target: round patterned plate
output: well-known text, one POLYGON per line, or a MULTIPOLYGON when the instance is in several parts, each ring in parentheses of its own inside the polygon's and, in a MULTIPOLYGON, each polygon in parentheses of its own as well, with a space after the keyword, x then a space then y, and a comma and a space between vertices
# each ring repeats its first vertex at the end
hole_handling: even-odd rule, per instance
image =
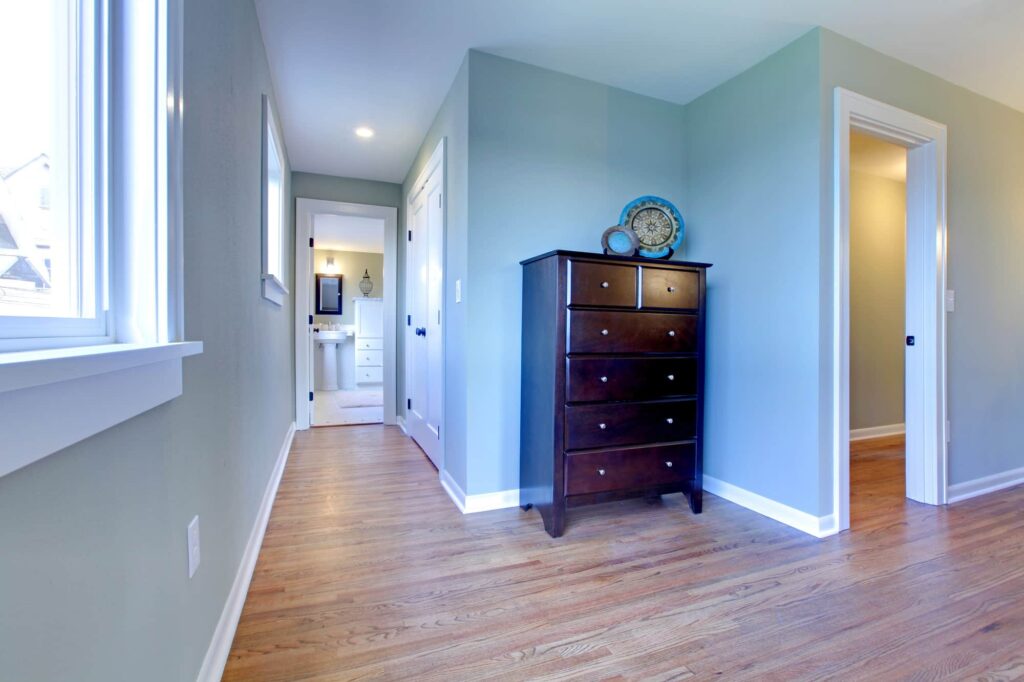
POLYGON ((677 208, 670 202, 659 197, 648 195, 637 198, 625 206, 620 217, 621 224, 632 229, 636 234, 640 242, 639 251, 640 255, 651 258, 669 258, 681 246, 684 235, 684 222, 677 208))

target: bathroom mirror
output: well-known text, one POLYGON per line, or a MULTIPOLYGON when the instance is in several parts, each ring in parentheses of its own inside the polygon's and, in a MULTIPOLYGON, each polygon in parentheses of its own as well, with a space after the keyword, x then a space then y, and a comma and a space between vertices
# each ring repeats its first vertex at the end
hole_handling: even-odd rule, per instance
POLYGON ((316 315, 342 315, 342 275, 316 274, 316 315))

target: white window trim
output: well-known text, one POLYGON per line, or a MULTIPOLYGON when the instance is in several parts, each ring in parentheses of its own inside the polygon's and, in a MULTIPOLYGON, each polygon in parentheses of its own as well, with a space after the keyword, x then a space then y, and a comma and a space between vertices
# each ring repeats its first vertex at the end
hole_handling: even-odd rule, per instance
POLYGON ((284 216, 288 197, 283 195, 278 207, 279 212, 280 228, 277 238, 279 243, 277 251, 279 255, 276 273, 270 262, 269 205, 268 186, 270 138, 272 134, 274 147, 277 151, 282 169, 282 179, 287 162, 281 134, 269 95, 262 95, 262 148, 261 159, 262 215, 262 291, 263 297, 279 306, 283 306, 289 291, 281 278, 285 276, 285 263, 284 250, 286 246, 284 216))
MULTIPOLYGON (((37 349, 8 352, 0 345, 0 449, 1 477, 179 396, 182 392, 182 358, 203 352, 202 342, 183 342, 182 179, 182 0, 158 0, 154 29, 157 35, 155 52, 161 74, 156 90, 167 103, 167 115, 156 125, 157 145, 155 176, 158 186, 151 233, 137 245, 128 233, 115 234, 109 257, 114 272, 114 338, 69 340, 80 344, 74 347, 45 348, 62 340, 56 338, 42 342, 37 349), (117 268, 133 259, 146 258, 155 264, 149 279, 135 282, 130 268, 117 268), (147 296, 128 296, 145 290, 147 296)), ((116 5, 124 12, 134 0, 104 0, 102 6, 116 5)), ((115 194, 108 199, 114 203, 125 199, 115 194)))

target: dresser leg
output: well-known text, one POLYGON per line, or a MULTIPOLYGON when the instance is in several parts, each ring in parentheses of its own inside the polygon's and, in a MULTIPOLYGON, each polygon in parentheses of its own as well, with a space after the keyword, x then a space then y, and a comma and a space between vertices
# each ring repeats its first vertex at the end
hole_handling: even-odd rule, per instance
POLYGON ((533 507, 533 503, 528 503, 520 505, 522 510, 524 511, 528 511, 533 507))
POLYGON ((691 483, 691 488, 689 498, 689 502, 691 509, 694 514, 698 514, 702 513, 702 487, 695 481, 691 483))
POLYGON ((537 507, 541 514, 545 529, 552 538, 558 538, 564 533, 565 515, 564 509, 560 509, 553 507, 546 509, 543 507, 537 507))

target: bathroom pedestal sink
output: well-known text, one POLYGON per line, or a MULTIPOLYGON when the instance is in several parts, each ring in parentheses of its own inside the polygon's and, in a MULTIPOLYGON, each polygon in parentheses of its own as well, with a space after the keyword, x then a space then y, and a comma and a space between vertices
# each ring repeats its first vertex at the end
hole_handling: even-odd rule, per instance
POLYGON ((351 334, 347 331, 334 331, 323 330, 314 332, 315 341, 322 348, 321 381, 322 390, 338 390, 337 353, 337 345, 342 342, 351 334))

